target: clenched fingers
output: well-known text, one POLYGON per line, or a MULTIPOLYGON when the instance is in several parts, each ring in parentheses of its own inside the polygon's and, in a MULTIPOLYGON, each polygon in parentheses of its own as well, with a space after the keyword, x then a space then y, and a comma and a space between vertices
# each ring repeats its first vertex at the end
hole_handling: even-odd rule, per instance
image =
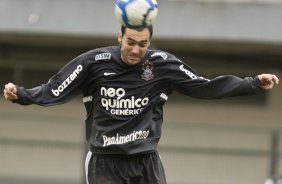
POLYGON ((11 83, 7 83, 9 84, 6 84, 4 90, 3 89, 5 99, 8 100, 13 100, 18 99, 18 97, 16 93, 17 93, 17 90, 15 85, 11 83))

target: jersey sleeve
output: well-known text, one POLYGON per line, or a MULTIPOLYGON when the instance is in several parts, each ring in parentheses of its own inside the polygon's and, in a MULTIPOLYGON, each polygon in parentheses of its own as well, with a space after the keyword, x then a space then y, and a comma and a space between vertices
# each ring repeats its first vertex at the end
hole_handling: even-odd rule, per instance
POLYGON ((174 89, 179 92, 186 95, 197 98, 204 99, 215 99, 228 97, 245 95, 249 95, 257 93, 260 89, 259 84, 260 86, 260 81, 258 77, 254 78, 250 77, 240 78, 232 75, 220 76, 212 79, 208 79, 200 76, 190 67, 186 64, 179 60, 177 61, 172 61, 170 67, 170 80, 174 89))
POLYGON ((82 92, 84 82, 88 76, 87 67, 89 62, 86 55, 80 55, 64 66, 58 73, 51 77, 47 83, 37 87, 30 89, 26 89, 23 87, 17 87, 17 94, 19 98, 13 102, 23 105, 35 104, 43 106, 49 106, 53 105, 62 104, 72 99, 78 95, 82 92))

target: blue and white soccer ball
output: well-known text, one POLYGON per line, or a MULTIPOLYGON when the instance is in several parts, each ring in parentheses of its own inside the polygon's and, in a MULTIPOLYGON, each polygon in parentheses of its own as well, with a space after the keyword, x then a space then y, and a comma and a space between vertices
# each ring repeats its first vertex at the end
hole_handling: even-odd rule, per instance
POLYGON ((117 0, 116 3, 115 10, 115 14, 119 22, 124 26, 130 28, 142 28, 151 25, 157 16, 158 10, 158 5, 156 0, 117 0))

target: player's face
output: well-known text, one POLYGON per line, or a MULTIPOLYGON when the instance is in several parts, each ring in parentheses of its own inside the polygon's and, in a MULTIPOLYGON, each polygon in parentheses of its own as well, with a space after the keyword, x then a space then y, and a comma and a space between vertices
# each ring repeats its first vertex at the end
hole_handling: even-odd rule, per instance
POLYGON ((129 65, 135 65, 139 63, 145 55, 150 44, 150 33, 148 29, 138 30, 131 29, 127 28, 123 36, 122 33, 119 33, 118 38, 118 40, 121 46, 121 57, 124 63, 128 64, 129 65))

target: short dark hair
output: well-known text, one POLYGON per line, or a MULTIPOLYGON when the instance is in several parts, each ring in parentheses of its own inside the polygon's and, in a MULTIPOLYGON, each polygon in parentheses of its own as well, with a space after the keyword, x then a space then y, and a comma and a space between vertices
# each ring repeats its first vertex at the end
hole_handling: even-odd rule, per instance
MULTIPOLYGON (((148 29, 150 33, 150 39, 152 37, 153 33, 153 26, 151 25, 148 26, 143 28, 133 28, 134 30, 141 31, 145 29, 148 29)), ((122 37, 124 35, 127 28, 128 27, 126 27, 122 25, 121 28, 122 37)))

